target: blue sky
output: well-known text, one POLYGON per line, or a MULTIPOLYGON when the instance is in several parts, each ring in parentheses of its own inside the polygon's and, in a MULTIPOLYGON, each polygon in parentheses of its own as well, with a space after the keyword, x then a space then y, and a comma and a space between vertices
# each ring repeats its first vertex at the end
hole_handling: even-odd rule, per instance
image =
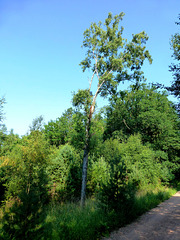
MULTIPOLYGON (((83 32, 89 27, 91 22, 104 21, 110 11, 115 15, 123 11, 125 14, 122 24, 124 28, 124 36, 130 40, 131 34, 140 32, 145 30, 149 37, 147 47, 153 59, 152 65, 145 63, 143 70, 148 82, 157 82, 169 85, 172 80, 172 76, 168 69, 168 67, 172 61, 170 46, 170 39, 172 34, 179 31, 178 26, 174 24, 180 12, 180 0, 174 0, 85 0, 68 1, 54 0, 0 0, 0 97, 5 96, 7 104, 4 106, 5 118, 5 124, 8 130, 13 129, 15 133, 22 135, 26 133, 33 119, 43 114, 46 124, 50 119, 54 120, 62 114, 67 108, 71 107, 72 92, 82 88, 88 88, 88 73, 83 73, 79 65, 84 56, 84 51, 81 47, 83 39, 83 32)), ((100 103, 102 106, 103 102, 101 99, 100 103)))

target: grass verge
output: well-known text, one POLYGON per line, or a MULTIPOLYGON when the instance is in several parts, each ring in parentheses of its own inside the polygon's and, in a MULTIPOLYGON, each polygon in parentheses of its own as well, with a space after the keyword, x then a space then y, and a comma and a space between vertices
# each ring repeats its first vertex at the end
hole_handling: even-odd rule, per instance
POLYGON ((167 199, 175 194, 176 190, 171 188, 159 187, 155 189, 150 188, 145 190, 137 193, 134 204, 133 210, 127 214, 128 211, 126 209, 126 216, 123 212, 119 213, 112 211, 108 211, 107 208, 100 208, 95 200, 87 200, 86 204, 84 209, 81 209, 78 204, 72 203, 61 205, 56 204, 50 205, 47 210, 47 216, 44 235, 44 239, 49 239, 54 240, 58 239, 65 240, 96 240, 101 238, 101 236, 107 235, 111 231, 115 229, 123 226, 131 222, 139 216, 151 209, 155 207, 161 202, 167 199))

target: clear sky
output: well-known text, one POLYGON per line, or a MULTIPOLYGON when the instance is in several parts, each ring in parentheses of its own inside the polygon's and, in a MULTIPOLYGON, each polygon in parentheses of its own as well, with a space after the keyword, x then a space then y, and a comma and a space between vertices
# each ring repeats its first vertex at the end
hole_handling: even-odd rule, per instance
POLYGON ((110 11, 115 15, 123 11, 125 15, 121 25, 125 27, 123 36, 130 40, 131 35, 145 30, 149 37, 147 46, 153 59, 152 65, 146 63, 143 69, 148 82, 157 82, 170 85, 172 78, 172 74, 168 71, 168 67, 172 61, 170 46, 170 39, 172 34, 179 31, 178 27, 175 23, 180 12, 180 0, 74 0, 48 0, 0 0, 0 97, 5 96, 7 102, 4 108, 6 118, 4 122, 8 130, 13 129, 15 133, 22 135, 26 133, 33 119, 41 115, 44 117, 46 123, 50 120, 54 120, 62 114, 67 108, 71 107, 72 92, 82 88, 88 88, 88 74, 83 73, 79 65, 84 56, 84 51, 81 47, 83 39, 83 32, 89 27, 91 22, 104 21, 110 11))

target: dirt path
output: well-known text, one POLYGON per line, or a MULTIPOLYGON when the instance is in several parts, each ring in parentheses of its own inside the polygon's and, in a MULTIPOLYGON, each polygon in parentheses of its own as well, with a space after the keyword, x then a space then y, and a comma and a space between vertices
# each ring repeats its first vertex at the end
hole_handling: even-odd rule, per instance
POLYGON ((125 227, 121 228, 117 231, 112 233, 109 238, 103 238, 103 240, 180 240, 180 190, 172 197, 159 205, 155 208, 143 215, 135 222, 125 227))

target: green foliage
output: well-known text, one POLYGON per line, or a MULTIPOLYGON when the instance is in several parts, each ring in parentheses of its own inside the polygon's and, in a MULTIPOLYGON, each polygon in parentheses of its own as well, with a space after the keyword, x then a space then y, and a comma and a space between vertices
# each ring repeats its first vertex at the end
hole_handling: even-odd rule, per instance
MULTIPOLYGON (((175 190, 171 188, 160 187, 156 188, 152 185, 145 190, 138 192, 135 196, 131 206, 123 212, 118 211, 114 211, 103 207, 99 208, 99 203, 95 201, 88 199, 83 209, 78 205, 74 203, 69 203, 61 205, 57 204, 49 205, 47 210, 47 214, 46 223, 44 231, 44 238, 48 240, 64 239, 66 240, 70 239, 77 240, 81 239, 84 240, 93 240, 99 239, 103 236, 107 236, 111 231, 130 223, 135 219, 144 213, 152 208, 157 206, 161 202, 167 199, 175 194, 175 190), (133 208, 132 212, 129 210, 133 208)), ((123 203, 125 209, 126 204, 123 203)))
POLYGON ((104 147, 103 145, 102 153, 101 153, 105 158, 106 161, 112 166, 118 164, 121 158, 120 146, 120 142, 116 139, 109 139, 104 142, 104 147))
POLYGON ((32 125, 29 127, 30 131, 30 132, 35 131, 42 131, 43 129, 43 124, 44 126, 43 122, 44 120, 42 115, 38 117, 34 119, 33 118, 32 125))
POLYGON ((80 88, 76 94, 74 92, 73 97, 73 101, 72 99, 73 106, 80 110, 83 109, 86 114, 90 113, 89 112, 88 110, 92 102, 92 96, 89 89, 82 90, 80 88))
POLYGON ((92 23, 89 29, 84 32, 84 36, 83 47, 87 48, 87 56, 80 64, 84 72, 87 69, 91 69, 93 73, 97 74, 99 83, 98 86, 101 86, 99 90, 100 96, 107 96, 109 92, 114 93, 114 90, 116 90, 117 84, 121 81, 133 79, 137 81, 140 81, 142 77, 141 67, 145 59, 148 59, 151 64, 152 60, 149 52, 145 48, 146 41, 148 40, 148 37, 144 31, 138 34, 133 35, 132 40, 127 44, 127 40, 122 37, 123 27, 119 27, 120 22, 123 18, 124 12, 114 16, 110 13, 106 19, 104 25, 100 21, 98 24, 92 23))
POLYGON ((103 146, 104 143, 103 136, 105 128, 105 121, 102 116, 101 112, 99 112, 95 114, 92 120, 91 125, 90 136, 91 134, 90 145, 90 151, 91 155, 95 155, 96 158, 102 157, 100 155, 100 150, 103 146))
POLYGON ((43 215, 43 207, 46 202, 48 197, 47 192, 47 183, 48 179, 45 170, 46 165, 49 152, 47 143, 41 133, 37 131, 33 131, 29 136, 24 137, 22 144, 16 145, 9 155, 9 156, 5 158, 1 165, 5 172, 4 177, 6 190, 5 194, 6 200, 4 203, 4 214, 2 221, 3 225, 2 229, 3 239, 28 239, 32 238, 39 239, 42 233, 41 224, 44 218, 43 215))
POLYGON ((143 72, 141 71, 141 67, 147 58, 151 64, 152 60, 151 57, 145 46, 148 37, 144 31, 138 34, 133 35, 132 40, 128 43, 126 39, 122 39, 123 27, 118 26, 124 15, 123 13, 113 16, 110 12, 105 20, 104 25, 100 22, 98 24, 94 23, 91 24, 89 29, 85 29, 84 36, 83 47, 87 48, 86 57, 80 64, 82 68, 83 72, 89 68, 92 72, 92 76, 89 82, 89 90, 79 90, 77 94, 74 97, 73 102, 74 106, 83 106, 84 112, 84 116, 87 116, 87 121, 85 122, 86 130, 84 153, 83 162, 82 180, 81 201, 81 205, 83 206, 85 201, 86 183, 88 164, 88 156, 90 151, 91 127, 91 122, 95 107, 98 94, 99 96, 106 97, 116 93, 119 82, 127 80, 134 80, 139 83, 143 78, 143 72), (96 75, 98 81, 96 90, 91 99, 91 91, 93 80, 96 75))
MULTIPOLYGON (((30 134, 21 138, 12 131, 8 134, 4 125, 0 124, 0 195, 2 217, 0 224, 0 238, 5 239, 79 239, 97 239, 102 234, 106 233, 115 227, 122 226, 167 198, 172 192, 163 188, 153 192, 152 189, 168 183, 180 176, 180 124, 178 116, 173 104, 167 98, 167 94, 158 91, 153 87, 149 87, 141 83, 144 77, 141 68, 146 58, 151 64, 152 60, 145 46, 148 37, 144 31, 138 34, 133 34, 130 43, 122 37, 123 29, 119 25, 125 13, 113 16, 110 12, 104 23, 92 23, 84 33, 83 47, 87 49, 86 57, 80 64, 84 72, 89 68, 92 72, 92 76, 89 82, 89 89, 79 90, 73 96, 72 104, 74 108, 67 109, 61 117, 43 126, 43 120, 42 116, 34 120, 30 129, 30 134), (97 202, 88 201, 83 209, 74 203, 68 203, 68 201, 79 201, 80 196, 82 172, 81 168, 82 162, 82 149, 84 149, 84 167, 83 172, 85 183, 89 156, 89 166, 87 180, 87 190, 89 196, 95 198, 97 202), (105 97, 110 96, 110 104, 107 108, 107 115, 104 119, 101 112, 94 115, 96 104, 96 99, 98 95, 105 97), (126 80, 136 80, 128 91, 117 91, 118 84, 126 80), (91 91, 93 79, 96 75, 97 86, 94 96, 91 91), (51 202, 47 212, 45 208, 50 200, 51 202)), ((178 98, 179 64, 172 64, 170 68, 175 80, 170 89, 178 98)), ((172 37, 173 58, 179 62, 179 33, 172 37)), ((0 98, 0 123, 2 123, 4 98, 0 98)))
POLYGON ((16 145, 17 144, 21 142, 21 140, 18 134, 14 134, 13 130, 12 130, 8 133, 10 134, 4 134, 4 135, 1 145, 1 156, 9 155, 10 153, 16 145))
POLYGON ((1 166, 7 159, 9 157, 7 157, 12 151, 15 146, 21 141, 18 135, 13 133, 13 130, 11 130, 9 134, 5 133, 7 134, 1 132, 2 134, 0 138, 1 138, 1 142, 0 165, 0 205, 2 201, 5 200, 5 193, 6 189, 5 185, 7 181, 7 178, 10 178, 11 174, 10 175, 9 177, 7 176, 6 171, 10 166, 1 166))
POLYGON ((127 176, 132 180, 137 182, 140 188, 147 187, 148 184, 153 184, 154 186, 157 185, 159 181, 165 181, 170 180, 174 177, 173 176, 169 170, 167 165, 168 161, 164 161, 164 165, 159 161, 155 151, 148 147, 143 145, 141 141, 141 137, 140 135, 130 136, 126 143, 122 143, 121 146, 121 155, 122 161, 126 162, 127 170, 127 176))
POLYGON ((76 112, 71 108, 70 108, 65 111, 62 116, 54 121, 50 121, 47 125, 44 126, 44 133, 46 138, 49 142, 51 145, 55 145, 57 147, 68 143, 72 145, 77 149, 80 150, 82 149, 84 145, 85 131, 84 121, 84 117, 80 112, 76 112))
POLYGON ((96 202, 92 201, 93 200, 88 200, 84 208, 83 209, 78 205, 74 203, 69 203, 61 206, 59 205, 51 205, 48 210, 47 220, 46 221, 51 224, 52 228, 52 234, 47 229, 45 233, 45 238, 47 239, 54 240, 58 239, 65 240, 95 240, 99 238, 102 231, 100 231, 102 227, 106 217, 104 213, 98 208, 96 202))
POLYGON ((125 219, 122 218, 126 216, 128 218, 129 214, 133 208, 135 200, 135 196, 138 189, 147 189, 149 185, 158 186, 161 181, 166 182, 172 180, 173 176, 170 172, 168 168, 168 161, 164 161, 162 165, 159 160, 161 155, 160 156, 160 152, 156 152, 146 146, 142 145, 141 138, 138 134, 134 136, 130 136, 127 141, 121 143, 116 139, 106 140, 104 144, 104 148, 102 153, 110 168, 108 181, 104 182, 102 186, 99 190, 98 196, 101 202, 101 206, 103 206, 108 209, 119 213, 120 221, 125 222, 125 219))
POLYGON ((133 206, 134 196, 135 198, 136 187, 134 182, 129 180, 127 176, 127 172, 125 164, 121 161, 117 164, 113 166, 111 170, 110 175, 109 181, 105 184, 103 186, 99 194, 99 198, 102 204, 106 207, 111 210, 119 211, 121 214, 128 210, 129 211, 131 211, 131 207, 133 206))
POLYGON ((133 218, 136 218, 146 212, 160 204, 162 202, 168 199, 177 192, 176 191, 176 190, 172 188, 162 187, 164 186, 159 186, 155 188, 154 185, 149 185, 148 188, 147 188, 142 191, 142 190, 137 193, 136 196, 134 204, 134 211, 132 212, 133 218))
POLYGON ((159 181, 166 182, 173 179, 173 176, 169 170, 169 163, 166 158, 164 152, 158 152, 154 151, 150 148, 148 146, 144 146, 141 141, 141 135, 136 135, 134 136, 130 136, 127 141, 121 143, 116 139, 110 139, 105 141, 104 146, 102 153, 105 159, 113 168, 119 164, 125 163, 126 169, 126 175, 129 181, 135 183, 138 188, 146 188, 147 184, 151 184, 158 185, 159 181), (162 158, 165 158, 162 165, 161 163, 162 158))
POLYGON ((2 158, 2 163, 0 167, 4 169, 5 175, 6 184, 7 192, 6 190, 7 199, 10 197, 16 197, 23 188, 23 184, 25 181, 25 179, 29 177, 29 171, 31 172, 33 167, 38 168, 45 167, 46 165, 49 153, 49 148, 48 144, 41 133, 37 131, 33 131, 29 136, 24 136, 20 143, 16 144, 15 146, 9 154, 10 155, 4 156, 2 158))
MULTIPOLYGON (((171 73, 172 72, 174 80, 172 83, 171 87, 166 87, 167 91, 168 90, 179 99, 180 99, 180 36, 179 32, 173 35, 171 39, 171 47, 173 51, 173 53, 172 57, 174 58, 175 62, 171 64, 170 69, 171 73)), ((176 22, 177 25, 180 25, 180 13, 178 17, 179 22, 176 22)), ((180 111, 180 102, 177 106, 178 111, 180 111)))
POLYGON ((73 123, 71 133, 69 135, 69 141, 72 146, 77 150, 80 152, 81 152, 84 147, 85 141, 85 119, 82 113, 78 112, 76 112, 73 116, 73 123))
POLYGON ((72 125, 73 125, 72 123, 73 111, 71 107, 64 112, 61 117, 54 121, 50 121, 47 125, 44 126, 44 133, 46 137, 46 139, 51 143, 49 144, 54 145, 58 147, 59 145, 67 143, 69 140, 69 134, 71 133, 72 125))
MULTIPOLYGON (((134 86, 131 87, 130 91, 119 92, 119 96, 114 98, 111 102, 111 106, 107 110, 107 128, 106 135, 112 136, 114 131, 122 130, 124 135, 130 135, 136 133, 141 133, 143 138, 143 142, 147 142, 164 145, 165 141, 161 143, 164 138, 170 137, 176 134, 177 136, 178 124, 178 117, 171 103, 168 99, 166 94, 158 92, 155 88, 150 88, 145 85, 141 85, 136 89, 134 91, 134 86)), ((162 147, 161 145, 156 148, 162 147)))
POLYGON ((146 85, 142 85, 134 90, 133 85, 129 91, 120 92, 118 98, 116 95, 112 100, 111 105, 107 109, 107 128, 105 132, 105 138, 113 137, 122 140, 128 136, 139 133, 141 134, 143 143, 146 144, 150 143, 152 148, 157 151, 158 150, 163 151, 168 154, 169 159, 179 170, 179 154, 180 148, 179 141, 180 143, 179 134, 179 119, 177 114, 171 102, 167 98, 167 94, 158 92, 156 89, 147 87, 146 85))
POLYGON ((53 199, 57 201, 64 201, 68 199, 74 199, 79 198, 80 193, 81 177, 81 170, 80 165, 81 163, 79 155, 77 154, 72 146, 68 145, 63 145, 60 149, 56 157, 50 161, 47 168, 47 172, 50 177, 50 191, 53 199))
POLYGON ((24 185, 26 187, 20 191, 15 201, 11 207, 5 212, 2 220, 3 222, 3 226, 2 230, 4 239, 31 239, 29 238, 39 239, 42 237, 43 229, 42 225, 44 221, 45 216, 44 215, 44 211, 43 207, 47 200, 47 191, 46 187, 47 181, 47 177, 42 169, 37 169, 33 168, 29 170, 29 177, 25 179, 24 185))
POLYGON ((101 158, 96 159, 93 157, 91 157, 90 160, 90 164, 88 174, 88 178, 87 187, 88 193, 90 193, 92 195, 98 193, 102 189, 103 185, 107 184, 110 178, 110 165, 105 161, 104 157, 99 157, 101 158))

